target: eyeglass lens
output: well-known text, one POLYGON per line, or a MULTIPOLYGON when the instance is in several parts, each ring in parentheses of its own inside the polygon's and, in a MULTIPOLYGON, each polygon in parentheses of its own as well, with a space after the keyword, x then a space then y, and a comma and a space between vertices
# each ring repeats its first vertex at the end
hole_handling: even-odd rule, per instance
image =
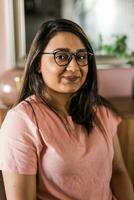
POLYGON ((89 60, 90 61, 92 54, 91 54, 88 52, 84 51, 80 51, 75 54, 76 53, 73 53, 65 51, 58 51, 54 53, 55 62, 60 66, 65 66, 69 64, 73 57, 73 54, 78 65, 83 66, 87 65, 88 63, 88 58, 89 60))

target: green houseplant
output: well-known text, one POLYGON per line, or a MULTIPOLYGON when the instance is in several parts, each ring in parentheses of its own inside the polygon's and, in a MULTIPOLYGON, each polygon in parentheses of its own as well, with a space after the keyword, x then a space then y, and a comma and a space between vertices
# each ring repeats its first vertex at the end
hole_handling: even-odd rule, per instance
POLYGON ((102 35, 100 33, 99 38, 99 44, 100 42, 99 48, 99 52, 105 55, 112 56, 114 56, 120 59, 124 59, 126 57, 127 53, 127 36, 125 35, 115 35, 113 36, 115 39, 114 43, 110 44, 104 44, 102 35))

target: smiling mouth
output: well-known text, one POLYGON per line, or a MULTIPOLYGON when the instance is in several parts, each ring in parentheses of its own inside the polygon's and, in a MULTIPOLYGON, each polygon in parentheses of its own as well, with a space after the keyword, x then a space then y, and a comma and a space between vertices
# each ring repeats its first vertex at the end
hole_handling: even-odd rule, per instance
POLYGON ((74 82, 76 81, 81 78, 77 76, 64 76, 64 79, 69 80, 67 81, 74 82))

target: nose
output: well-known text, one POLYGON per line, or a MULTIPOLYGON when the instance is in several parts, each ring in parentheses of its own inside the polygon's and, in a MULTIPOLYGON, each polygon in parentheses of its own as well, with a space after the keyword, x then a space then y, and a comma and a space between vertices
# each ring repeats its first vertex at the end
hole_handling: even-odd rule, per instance
POLYGON ((75 71, 79 70, 79 67, 76 61, 75 55, 73 53, 70 61, 66 68, 67 71, 71 71, 75 72, 75 71))

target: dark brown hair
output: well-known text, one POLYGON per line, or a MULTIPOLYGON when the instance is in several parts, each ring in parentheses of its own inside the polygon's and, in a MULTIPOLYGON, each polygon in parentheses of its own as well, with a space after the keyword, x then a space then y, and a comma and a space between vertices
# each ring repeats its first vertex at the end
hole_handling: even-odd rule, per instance
MULTIPOLYGON (((26 63, 24 78, 23 86, 17 103, 21 102, 31 95, 34 94, 45 102, 43 95, 43 91, 45 88, 45 84, 39 71, 38 73, 40 60, 44 49, 48 43, 51 38, 58 32, 70 32, 78 36, 85 46, 88 52, 94 53, 92 48, 86 35, 80 26, 74 22, 66 19, 54 19, 43 23, 39 29, 34 39, 29 52, 26 63)), ((72 117, 73 121, 79 124, 82 124, 86 129, 88 134, 92 128, 95 115, 95 111, 93 107, 98 104, 103 104, 102 98, 98 95, 97 76, 96 64, 95 60, 95 56, 93 56, 91 61, 87 64, 89 68, 86 80, 82 87, 74 94, 72 96, 69 103, 69 108, 68 112, 72 117)))

